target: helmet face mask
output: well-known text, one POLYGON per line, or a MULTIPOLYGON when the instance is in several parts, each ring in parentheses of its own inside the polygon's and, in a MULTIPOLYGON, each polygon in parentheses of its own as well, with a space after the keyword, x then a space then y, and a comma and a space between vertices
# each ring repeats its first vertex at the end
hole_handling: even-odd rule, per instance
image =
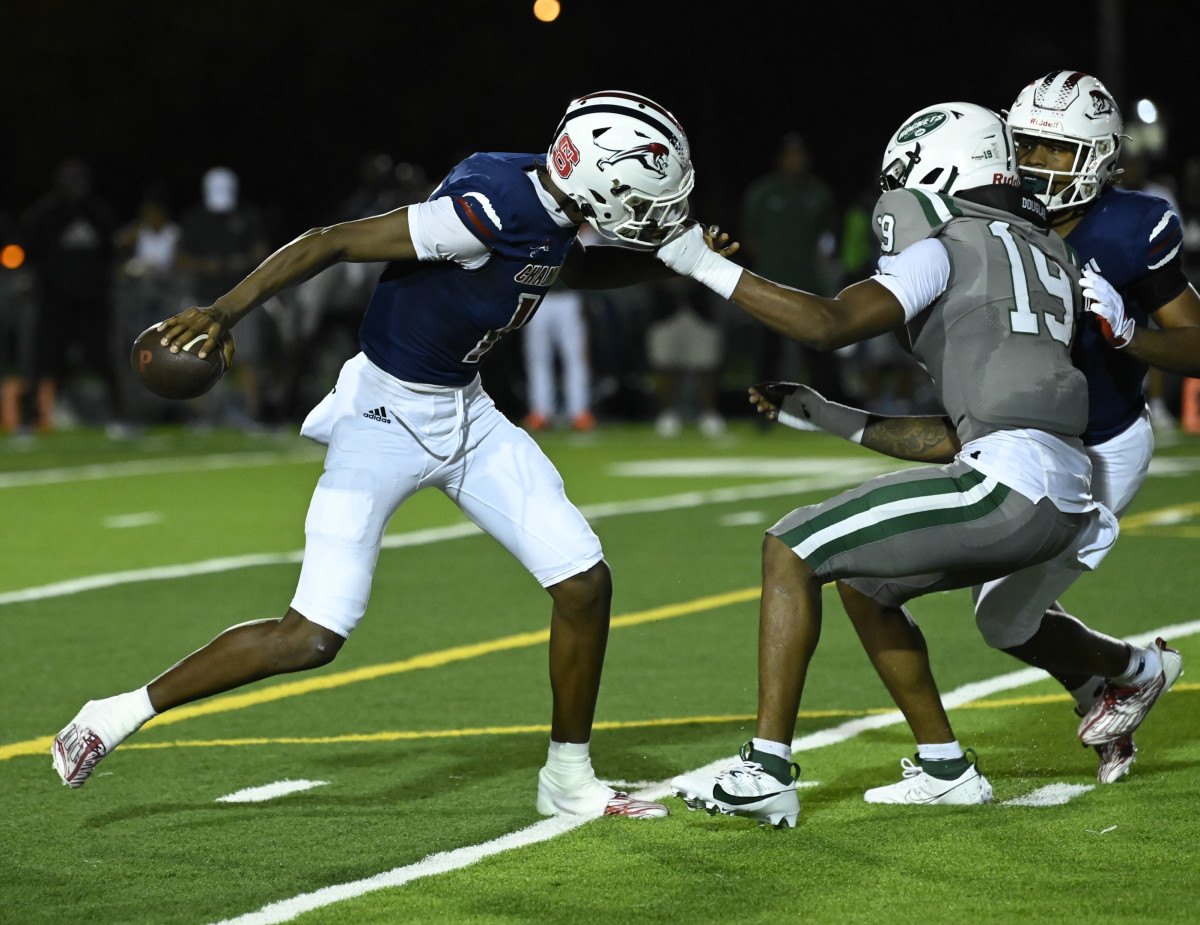
POLYGON ((1075 209, 1088 204, 1108 188, 1119 172, 1116 168, 1123 125, 1121 115, 1111 95, 1098 79, 1079 72, 1061 70, 1052 72, 1028 85, 1018 96, 1006 117, 1022 152, 1027 153, 1038 147, 1072 146, 1076 153, 1069 169, 1051 169, 1047 167, 1021 166, 1023 186, 1038 197, 1052 213, 1075 209))
POLYGON ((654 248, 670 237, 688 215, 688 196, 695 185, 689 146, 682 128, 669 112, 647 98, 620 91, 605 91, 573 100, 559 126, 546 159, 551 179, 574 203, 599 234, 611 242, 633 247, 654 248))
POLYGON ((999 116, 983 107, 968 103, 955 102, 935 105, 919 111, 908 118, 891 138, 885 150, 879 181, 881 189, 913 188, 951 195, 967 189, 996 184, 1018 186, 1020 182, 1011 132, 999 116))

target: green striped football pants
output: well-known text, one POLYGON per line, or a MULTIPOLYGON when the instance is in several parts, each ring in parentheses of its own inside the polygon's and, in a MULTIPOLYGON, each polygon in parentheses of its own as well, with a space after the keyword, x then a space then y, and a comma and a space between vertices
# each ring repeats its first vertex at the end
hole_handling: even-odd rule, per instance
POLYGON ((957 460, 947 466, 914 468, 878 477, 821 504, 794 509, 766 532, 784 541, 823 581, 842 580, 886 606, 898 606, 918 595, 934 591, 973 586, 1054 557, 1072 542, 1087 516, 1059 511, 1048 498, 1035 503, 1001 482, 957 460))

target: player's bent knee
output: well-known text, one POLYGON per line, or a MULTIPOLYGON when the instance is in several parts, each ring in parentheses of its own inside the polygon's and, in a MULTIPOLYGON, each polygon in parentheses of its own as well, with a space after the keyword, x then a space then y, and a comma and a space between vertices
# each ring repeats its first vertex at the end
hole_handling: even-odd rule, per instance
POLYGON ((585 571, 569 577, 547 589, 557 605, 574 612, 580 612, 598 608, 607 612, 612 596, 612 582, 611 569, 603 560, 585 571))
POLYGON ((281 666, 282 671, 304 670, 324 666, 332 661, 346 640, 341 635, 307 619, 295 609, 290 608, 284 618, 277 624, 271 648, 273 657, 281 666))

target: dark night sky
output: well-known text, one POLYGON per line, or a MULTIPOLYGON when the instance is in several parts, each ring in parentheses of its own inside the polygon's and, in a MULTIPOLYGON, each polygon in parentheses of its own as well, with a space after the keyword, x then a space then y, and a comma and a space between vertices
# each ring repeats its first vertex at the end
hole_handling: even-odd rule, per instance
POLYGON ((1182 63, 1196 54, 1191 2, 1107 0, 1116 13, 1115 52, 1104 42, 1091 0, 1065 4, 727 2, 564 0, 561 19, 549 25, 533 20, 531 0, 437 0, 431 3, 340 0, 183 0, 91 3, 37 0, 6 4, 0 19, 0 211, 17 215, 47 189, 59 159, 77 153, 93 163, 97 188, 127 219, 147 178, 160 177, 169 184, 177 209, 197 199, 200 174, 220 162, 241 173, 243 197, 268 206, 280 241, 330 217, 330 210, 353 188, 358 157, 374 148, 423 165, 435 180, 460 156, 474 150, 543 150, 568 100, 585 92, 616 87, 645 93, 675 111, 691 137, 697 173, 696 214, 705 220, 735 225, 737 198, 747 183, 770 166, 779 137, 796 128, 808 138, 817 169, 845 201, 872 178, 888 136, 909 113, 933 102, 962 99, 1004 109, 1026 82, 1057 66, 1087 70, 1107 80, 1130 119, 1131 100, 1149 95, 1172 116, 1168 169, 1199 148, 1193 98, 1196 80, 1182 63))

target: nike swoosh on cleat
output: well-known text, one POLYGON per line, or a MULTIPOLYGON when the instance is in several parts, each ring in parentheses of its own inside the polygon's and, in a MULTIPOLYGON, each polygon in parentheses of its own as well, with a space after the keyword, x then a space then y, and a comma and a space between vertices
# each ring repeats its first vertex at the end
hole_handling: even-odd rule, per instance
POLYGON ((775 797, 781 795, 782 791, 762 794, 746 797, 731 795, 724 791, 719 785, 715 785, 713 791, 713 798, 725 803, 736 806, 745 806, 775 797))

